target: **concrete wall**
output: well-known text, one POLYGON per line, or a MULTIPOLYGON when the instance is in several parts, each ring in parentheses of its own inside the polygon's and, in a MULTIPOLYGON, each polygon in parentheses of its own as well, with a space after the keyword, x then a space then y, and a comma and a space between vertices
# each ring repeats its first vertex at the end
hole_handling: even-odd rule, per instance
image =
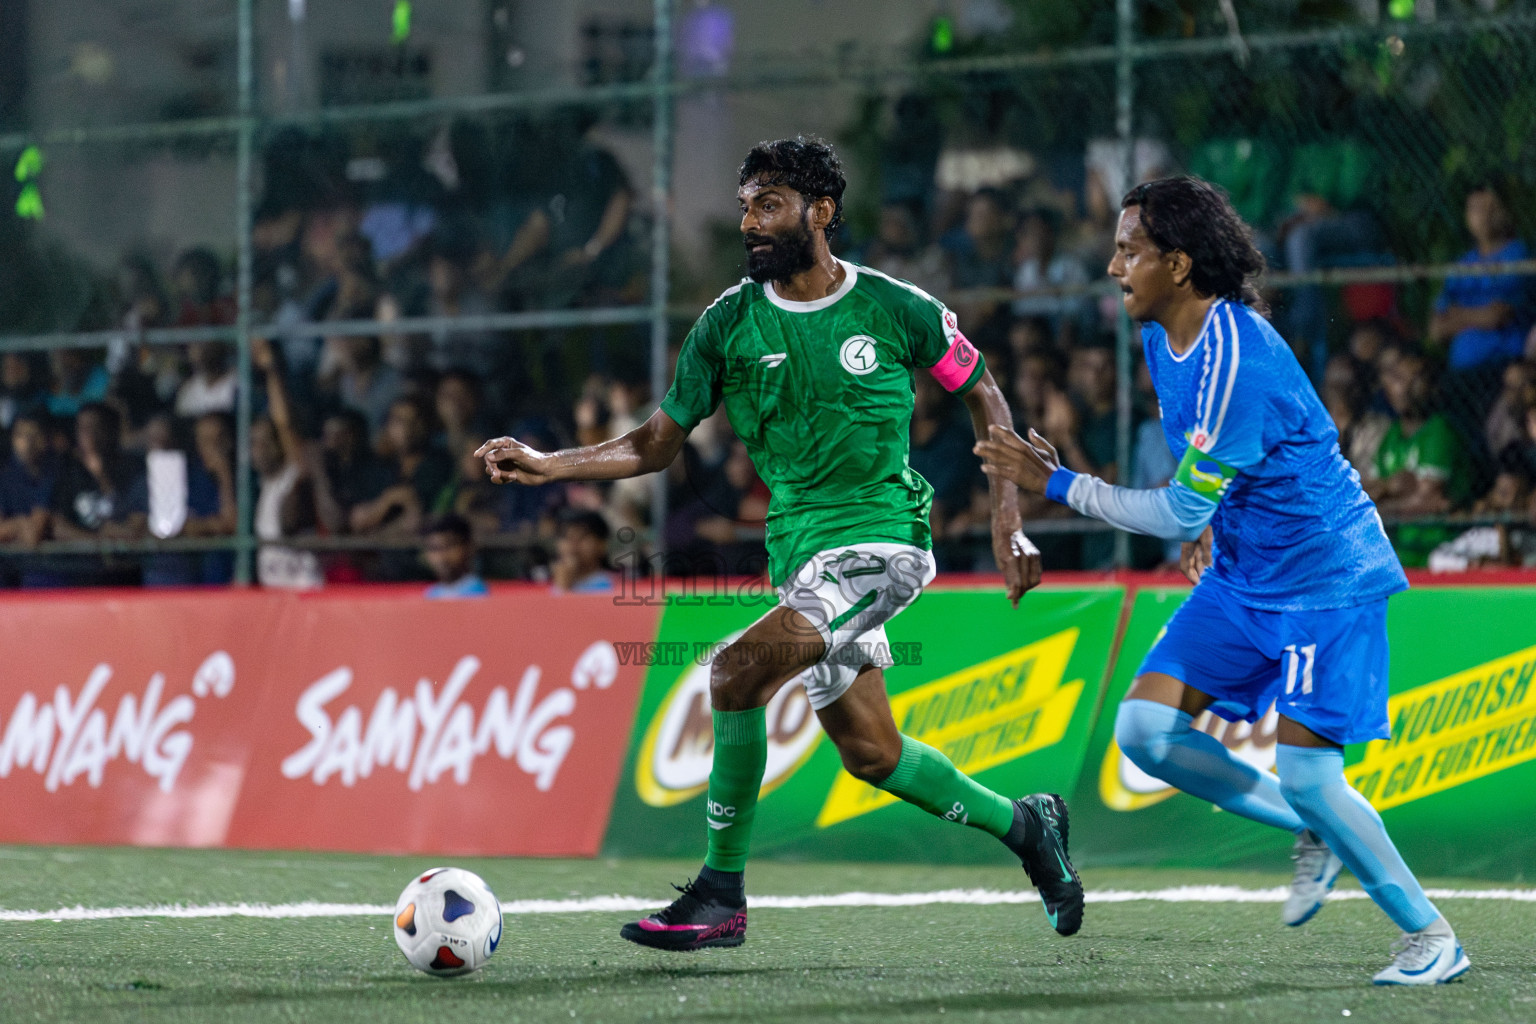
MULTIPOLYGON (((161 120, 174 114, 232 112, 235 102, 235 13, 231 0, 53 0, 31 4, 28 117, 34 128, 161 120)), ((162 258, 189 244, 208 244, 228 255, 234 248, 234 169, 232 144, 52 148, 43 183, 47 234, 105 269, 129 247, 146 247, 162 258)), ((652 5, 645 0, 416 0, 410 45, 431 50, 433 96, 476 95, 489 86, 493 64, 515 47, 515 69, 500 80, 535 88, 578 82, 582 25, 595 16, 648 24, 652 5)), ((678 104, 674 204, 679 244, 698 252, 710 220, 735 220, 734 171, 746 149, 757 140, 805 131, 833 137, 849 120, 856 93, 845 89, 708 93, 686 97, 678 104)), ((890 54, 919 36, 941 0, 732 0, 722 4, 735 23, 732 69, 846 54, 890 54)), ((388 44, 390 5, 384 0, 256 0, 257 88, 264 110, 310 109, 319 99, 319 55, 327 48, 388 44)), ((648 129, 608 130, 605 136, 648 201, 651 159, 648 129)), ((679 0, 680 23, 699 9, 697 0, 679 0)))
MULTIPOLYGON (((169 116, 229 112, 235 103, 235 6, 227 0, 178 0, 174 5, 148 0, 53 0, 29 5, 29 85, 24 107, 31 127, 92 126, 162 120, 169 116)), ((235 233, 233 144, 222 145, 222 152, 200 143, 172 145, 50 146, 40 186, 45 206, 44 234, 102 268, 110 267, 128 246, 146 246, 160 255, 189 244, 210 244, 231 252, 235 233)))

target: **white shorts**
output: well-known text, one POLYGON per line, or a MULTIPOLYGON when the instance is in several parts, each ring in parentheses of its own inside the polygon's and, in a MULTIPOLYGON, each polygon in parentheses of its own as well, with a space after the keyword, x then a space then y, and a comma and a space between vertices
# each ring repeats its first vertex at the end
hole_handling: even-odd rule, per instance
POLYGON ((906 544, 875 542, 848 545, 817 553, 778 588, 779 603, 797 611, 813 624, 826 647, 822 659, 799 676, 813 709, 820 710, 835 702, 850 688, 864 664, 884 668, 894 665, 884 624, 911 604, 937 574, 931 552, 906 544))

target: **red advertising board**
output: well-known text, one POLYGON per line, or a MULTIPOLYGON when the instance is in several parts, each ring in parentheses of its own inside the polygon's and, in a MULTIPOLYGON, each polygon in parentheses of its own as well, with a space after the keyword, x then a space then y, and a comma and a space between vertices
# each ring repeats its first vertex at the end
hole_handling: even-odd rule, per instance
POLYGON ((519 855, 592 855, 600 847, 644 669, 622 664, 613 645, 655 636, 655 606, 621 607, 605 596, 555 596, 536 588, 509 588, 479 600, 427 602, 418 589, 379 588, 303 596, 262 592, 76 594, 0 603, 0 842, 99 843, 519 855))

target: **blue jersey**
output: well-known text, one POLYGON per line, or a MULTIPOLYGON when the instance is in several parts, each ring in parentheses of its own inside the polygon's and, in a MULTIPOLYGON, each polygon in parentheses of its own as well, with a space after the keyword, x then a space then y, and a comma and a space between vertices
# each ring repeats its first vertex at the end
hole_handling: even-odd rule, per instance
MULTIPOLYGON (((1163 430, 1173 455, 1182 461, 1190 445, 1236 473, 1213 515, 1213 563, 1200 584, 1216 587, 1244 606, 1269 611, 1318 610, 1358 606, 1406 589, 1407 580, 1356 472, 1340 452, 1336 428, 1288 345, 1265 319, 1244 305, 1220 299, 1212 306, 1196 343, 1181 356, 1172 353, 1161 325, 1145 323, 1142 333, 1145 354, 1162 411, 1163 430)), ((1220 481, 1220 467, 1208 470, 1220 481)))

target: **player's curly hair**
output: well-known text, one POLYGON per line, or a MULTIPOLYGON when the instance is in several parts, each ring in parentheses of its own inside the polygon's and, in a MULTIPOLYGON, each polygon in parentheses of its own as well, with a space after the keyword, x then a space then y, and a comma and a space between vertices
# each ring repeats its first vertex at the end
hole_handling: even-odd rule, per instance
POLYGON ((831 145, 818 137, 799 135, 793 138, 761 142, 750 150, 740 167, 739 186, 754 180, 767 184, 787 186, 810 200, 825 197, 832 199, 835 205, 834 213, 826 228, 829 234, 843 222, 843 196, 846 180, 839 161, 831 145))
POLYGON ((1139 207, 1141 226, 1161 252, 1183 251, 1192 261, 1191 281, 1197 292, 1247 304, 1266 317, 1270 312, 1256 285, 1267 263, 1255 243, 1252 229, 1238 215, 1223 189, 1194 176, 1177 176, 1145 182, 1131 189, 1122 200, 1122 208, 1139 207))

